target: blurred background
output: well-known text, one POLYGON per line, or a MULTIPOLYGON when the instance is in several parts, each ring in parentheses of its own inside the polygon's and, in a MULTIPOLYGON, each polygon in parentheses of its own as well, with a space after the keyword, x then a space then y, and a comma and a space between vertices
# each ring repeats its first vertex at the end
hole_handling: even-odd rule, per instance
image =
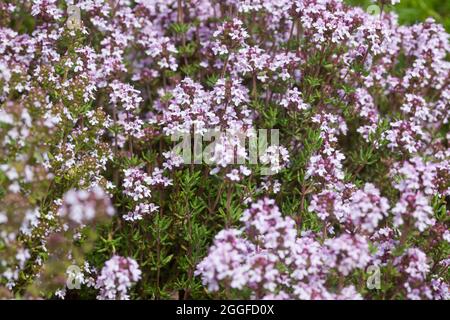
MULTIPOLYGON (((428 17, 433 17, 438 22, 444 25, 447 31, 450 32, 450 0, 401 0, 400 3, 390 7, 399 14, 400 23, 405 24, 411 24, 425 20, 428 17)), ((348 4, 357 5, 366 8, 374 2, 367 0, 345 0, 348 4)))

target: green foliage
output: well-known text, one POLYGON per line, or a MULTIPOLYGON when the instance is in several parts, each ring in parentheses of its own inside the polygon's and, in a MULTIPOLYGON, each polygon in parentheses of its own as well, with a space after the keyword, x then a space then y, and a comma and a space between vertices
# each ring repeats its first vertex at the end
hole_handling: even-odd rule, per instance
MULTIPOLYGON (((450 30, 450 1, 440 0, 401 0, 400 3, 395 5, 393 9, 399 16, 399 22, 403 24, 414 24, 423 21, 429 17, 433 17, 438 22, 444 25, 448 33, 450 30)), ((357 5, 366 8, 374 2, 367 0, 346 0, 346 2, 352 5, 357 5)))

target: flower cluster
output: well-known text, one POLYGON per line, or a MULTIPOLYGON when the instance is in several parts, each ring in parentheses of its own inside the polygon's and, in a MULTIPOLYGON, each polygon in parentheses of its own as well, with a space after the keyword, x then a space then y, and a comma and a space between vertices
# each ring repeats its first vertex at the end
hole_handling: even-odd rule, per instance
POLYGON ((63 196, 61 207, 58 212, 58 215, 68 219, 69 223, 76 225, 90 224, 95 220, 100 220, 101 215, 110 216, 114 216, 115 210, 111 203, 110 199, 101 188, 95 187, 92 191, 84 190, 70 190, 63 196))
POLYGON ((329 239, 323 244, 317 241, 312 233, 304 233, 301 237, 297 236, 294 221, 290 218, 283 218, 274 201, 266 198, 251 205, 250 209, 245 211, 241 220, 245 226, 240 230, 233 229, 221 231, 216 237, 208 255, 197 267, 197 273, 201 275, 204 283, 210 290, 217 291, 221 285, 226 288, 244 292, 245 288, 251 288, 253 293, 252 298, 313 299, 337 299, 346 297, 351 299, 360 298, 353 287, 342 288, 340 292, 336 293, 330 292, 326 287, 327 278, 335 269, 341 276, 346 276, 355 269, 363 269, 371 260, 367 239, 363 237, 346 235, 333 239, 329 239))
POLYGON ((130 258, 126 258, 115 255, 105 263, 96 281, 95 287, 99 290, 99 294, 98 299, 105 300, 112 300, 116 299, 123 300, 128 300, 129 296, 128 291, 136 282, 140 280, 142 273, 134 259, 130 258))
POLYGON ((207 256, 197 267, 197 272, 211 291, 217 291, 224 287, 229 293, 244 297, 246 288, 252 289, 251 298, 266 299, 358 299, 362 297, 353 286, 341 287, 339 292, 330 292, 326 282, 337 273, 341 280, 359 269, 362 273, 367 266, 379 264, 389 256, 399 273, 407 279, 403 286, 408 298, 413 299, 423 297, 429 299, 448 299, 448 286, 440 277, 429 282, 427 278, 430 271, 426 255, 417 248, 411 248, 403 256, 393 259, 393 253, 396 243, 389 240, 392 235, 389 229, 382 229, 372 238, 356 234, 352 235, 345 233, 338 237, 326 239, 322 244, 311 232, 305 232, 298 238, 294 221, 288 217, 284 219, 274 201, 267 198, 254 203, 243 214, 241 220, 244 225, 242 229, 226 229, 217 234, 207 256), (375 254, 369 249, 369 243, 375 243, 378 250, 375 254))

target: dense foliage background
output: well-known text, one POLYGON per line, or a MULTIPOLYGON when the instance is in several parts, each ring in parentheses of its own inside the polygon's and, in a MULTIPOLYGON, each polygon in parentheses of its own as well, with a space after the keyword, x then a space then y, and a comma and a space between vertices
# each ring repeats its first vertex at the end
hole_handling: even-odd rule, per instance
MULTIPOLYGON (((403 24, 414 24, 424 20, 429 17, 433 17, 438 22, 444 25, 448 33, 450 30, 450 4, 448 1, 432 0, 404 0, 397 4, 391 9, 399 15, 399 22, 403 24)), ((374 3, 369 0, 346 0, 346 2, 352 5, 356 5, 367 8, 370 5, 374 3)))
POLYGON ((449 228, 450 164, 449 1, 432 0, 378 1, 386 3, 380 16, 367 14, 368 1, 344 1, 361 9, 348 6, 339 0, 223 0, 105 1, 9 0, 0 2, 0 298, 131 299, 263 299, 449 299, 449 228), (211 163, 186 163, 174 150, 173 135, 203 136, 216 128, 233 133, 217 139, 211 163), (236 164, 236 153, 250 157, 237 135, 253 138, 254 129, 278 129, 280 134, 279 146, 261 147, 258 164, 236 164), (70 3, 80 9, 79 19, 70 3))

